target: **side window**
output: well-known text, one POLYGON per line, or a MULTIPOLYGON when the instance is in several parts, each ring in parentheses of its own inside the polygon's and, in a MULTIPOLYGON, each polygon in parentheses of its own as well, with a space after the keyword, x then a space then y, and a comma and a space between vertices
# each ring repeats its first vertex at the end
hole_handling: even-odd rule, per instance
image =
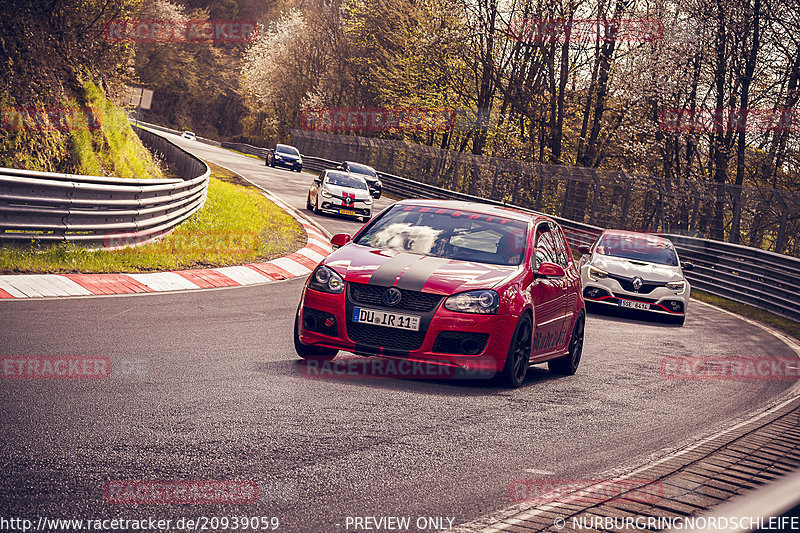
POLYGON ((543 262, 557 263, 557 255, 553 235, 548 224, 549 223, 541 223, 537 226, 536 233, 536 237, 535 256, 536 262, 534 266, 537 268, 543 262))
POLYGON ((555 250, 557 255, 557 259, 556 263, 564 268, 567 268, 569 264, 569 253, 562 230, 557 225, 550 223, 551 232, 554 237, 555 250))

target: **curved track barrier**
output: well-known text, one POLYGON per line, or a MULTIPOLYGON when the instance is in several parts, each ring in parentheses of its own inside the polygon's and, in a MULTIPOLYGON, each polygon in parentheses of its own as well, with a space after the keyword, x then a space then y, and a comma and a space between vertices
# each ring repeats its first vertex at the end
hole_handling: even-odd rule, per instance
MULTIPOLYGON (((684 272, 693 286, 706 292, 768 311, 800 323, 800 259, 763 250, 712 240, 666 234, 676 247, 682 259, 692 261, 696 266, 695 270, 684 272)), ((401 198, 428 198, 473 201, 511 207, 525 211, 536 212, 530 209, 458 192, 378 171, 385 190, 401 198)), ((549 215, 558 221, 564 229, 571 246, 575 248, 582 244, 591 245, 604 228, 549 215)), ((314 170, 332 169, 340 164, 336 161, 310 156, 303 154, 305 169, 314 170)))
POLYGON ((209 167, 202 161, 160 136, 140 128, 134 128, 144 144, 160 159, 167 163, 181 178, 159 179, 130 179, 96 176, 86 176, 0 168, 0 242, 60 242, 67 241, 110 248, 146 242, 170 231, 202 207, 205 202, 210 173, 209 167))
POLYGON ((631 174, 621 171, 528 162, 497 157, 481 156, 396 140, 324 133, 320 131, 293 129, 293 144, 302 152, 335 161, 350 160, 365 163, 393 175, 413 177, 420 182, 480 197, 494 199, 579 222, 610 228, 624 228, 647 232, 671 233, 735 243, 800 257, 800 194, 794 190, 741 186, 688 179, 667 179, 655 176, 631 174))

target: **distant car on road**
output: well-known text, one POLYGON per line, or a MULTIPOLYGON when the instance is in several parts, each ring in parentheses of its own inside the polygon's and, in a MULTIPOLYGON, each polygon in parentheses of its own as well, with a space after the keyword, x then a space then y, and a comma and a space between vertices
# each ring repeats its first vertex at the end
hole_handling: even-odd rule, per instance
POLYGON ((692 270, 694 265, 687 262, 681 263, 673 244, 666 238, 654 235, 620 230, 605 230, 591 247, 581 246, 577 248, 583 255, 579 261, 584 299, 589 302, 662 314, 682 325, 685 321, 691 288, 682 270, 692 270))
POLYGON ((348 234, 336 234, 331 243, 338 248, 315 268, 305 286, 295 320, 294 343, 298 355, 303 359, 331 360, 340 349, 362 355, 437 365, 448 369, 500 373, 511 386, 522 386, 530 364, 547 362, 552 372, 569 375, 576 373, 582 355, 585 315, 579 274, 560 226, 548 217, 479 203, 433 200, 406 200, 394 204, 352 237, 348 234))
POLYGON ((302 171, 302 158, 300 153, 295 147, 282 144, 277 144, 274 150, 270 151, 267 155, 266 160, 266 165, 273 167, 279 166, 300 172, 302 171))
POLYGON ((365 179, 369 187, 370 192, 373 197, 377 199, 381 197, 382 191, 382 183, 377 175, 375 169, 367 165, 348 161, 345 161, 339 165, 338 169, 347 172, 360 175, 365 179))
POLYGON ((191 140, 196 140, 196 134, 191 131, 187 130, 183 132, 181 136, 186 139, 191 140))
POLYGON ((357 175, 335 170, 324 170, 312 183, 309 190, 307 200, 307 208, 317 214, 322 213, 339 214, 358 218, 364 221, 369 220, 372 215, 373 200, 369 192, 367 184, 363 177, 357 175))

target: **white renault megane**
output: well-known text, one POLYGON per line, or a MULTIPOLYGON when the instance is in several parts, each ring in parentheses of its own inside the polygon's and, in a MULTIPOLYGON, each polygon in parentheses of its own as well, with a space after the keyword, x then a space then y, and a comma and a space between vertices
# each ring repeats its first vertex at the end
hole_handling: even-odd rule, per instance
POLYGON ((655 235, 619 230, 605 230, 591 247, 581 246, 577 248, 583 255, 579 262, 583 294, 585 301, 625 308, 629 308, 666 315, 679 324, 684 324, 690 294, 690 285, 684 276, 683 270, 691 270, 695 267, 689 262, 681 263, 673 245, 668 239, 655 235))

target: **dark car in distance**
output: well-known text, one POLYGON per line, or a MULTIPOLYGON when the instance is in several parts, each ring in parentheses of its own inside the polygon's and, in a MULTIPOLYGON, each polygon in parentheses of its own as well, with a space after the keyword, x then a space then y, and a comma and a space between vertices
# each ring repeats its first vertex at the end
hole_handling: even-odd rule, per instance
POLYGON ((339 165, 338 169, 349 173, 358 175, 364 178, 368 185, 370 193, 375 199, 381 198, 382 188, 382 184, 374 168, 364 164, 348 161, 344 161, 339 165))
POLYGON ((279 166, 300 172, 302 171, 302 158, 300 153, 295 147, 282 144, 277 144, 275 149, 269 152, 266 158, 266 165, 273 167, 279 166))

